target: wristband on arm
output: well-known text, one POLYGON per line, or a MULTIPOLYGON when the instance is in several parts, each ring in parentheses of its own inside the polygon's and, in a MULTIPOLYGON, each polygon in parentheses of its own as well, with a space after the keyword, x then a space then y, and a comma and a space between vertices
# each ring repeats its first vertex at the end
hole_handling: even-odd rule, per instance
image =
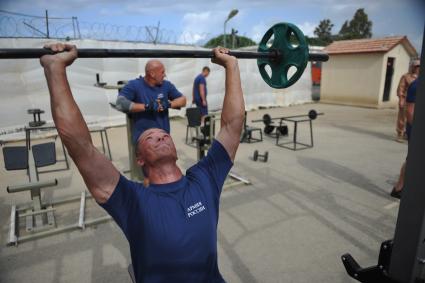
POLYGON ((116 104, 116 108, 120 111, 125 113, 129 113, 131 111, 133 104, 134 103, 125 97, 120 95, 117 97, 116 104))

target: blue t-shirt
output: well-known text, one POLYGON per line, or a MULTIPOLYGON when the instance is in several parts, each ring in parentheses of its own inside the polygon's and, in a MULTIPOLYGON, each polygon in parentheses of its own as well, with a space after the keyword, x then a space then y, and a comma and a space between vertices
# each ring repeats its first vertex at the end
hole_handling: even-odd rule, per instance
POLYGON ((199 85, 202 84, 205 86, 205 99, 207 95, 207 85, 205 77, 201 74, 199 74, 195 79, 194 81, 193 88, 194 99, 196 104, 199 105, 203 104, 200 96, 199 85))
MULTIPOLYGON (((415 79, 409 86, 407 91, 406 102, 409 103, 415 103, 416 99, 417 82, 418 80, 419 79, 415 79)), ((408 140, 409 142, 410 140, 412 126, 411 124, 407 122, 406 125, 406 133, 408 140)))
MULTIPOLYGON (((136 79, 129 81, 120 91, 119 95, 121 95, 133 102, 146 104, 162 96, 168 98, 168 100, 173 100, 182 96, 182 95, 171 82, 164 80, 162 84, 163 85, 151 87, 145 81, 143 77, 140 77, 136 79)), ((168 114, 168 108, 166 111, 153 113, 145 112, 132 113, 131 115, 134 122, 134 127, 132 132, 133 136, 133 143, 137 143, 137 139, 144 131, 150 128, 159 128, 164 130, 169 133, 170 131, 170 126, 168 114)))
POLYGON ((114 219, 124 233, 129 242, 132 261, 137 282, 224 282, 218 269, 217 258, 217 228, 219 213, 219 201, 222 188, 227 175, 233 165, 226 150, 218 141, 214 141, 207 155, 196 164, 186 171, 186 175, 178 181, 167 184, 152 184, 145 189, 142 184, 130 181, 121 176, 116 188, 106 203, 101 205, 114 219))
POLYGON ((406 102, 409 103, 415 103, 416 97, 417 83, 418 79, 415 79, 409 86, 407 91, 406 102))

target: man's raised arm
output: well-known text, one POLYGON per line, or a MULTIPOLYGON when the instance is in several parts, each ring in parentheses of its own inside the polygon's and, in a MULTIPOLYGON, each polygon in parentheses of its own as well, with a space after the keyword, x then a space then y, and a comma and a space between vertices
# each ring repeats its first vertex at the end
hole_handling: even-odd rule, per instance
POLYGON ((228 153, 233 162, 240 142, 240 137, 243 127, 245 107, 241 85, 240 74, 237 58, 227 55, 228 50, 224 48, 214 48, 214 55, 212 62, 221 65, 225 68, 225 95, 222 109, 221 120, 221 129, 216 138, 224 147, 228 153))
POLYGON ((46 55, 40 58, 40 62, 44 69, 50 94, 52 116, 60 137, 79 170, 90 192, 98 203, 105 203, 111 195, 119 179, 119 173, 110 161, 94 147, 88 128, 78 107, 72 95, 66 74, 66 67, 70 65, 77 57, 77 50, 75 46, 66 44, 57 43, 45 47, 61 53, 54 55, 46 55))

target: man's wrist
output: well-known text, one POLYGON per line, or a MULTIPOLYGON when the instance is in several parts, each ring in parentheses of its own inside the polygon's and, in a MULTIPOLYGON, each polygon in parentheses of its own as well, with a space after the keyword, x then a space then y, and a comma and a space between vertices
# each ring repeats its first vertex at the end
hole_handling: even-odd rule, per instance
POLYGON ((43 65, 45 75, 50 77, 56 75, 61 75, 66 74, 66 66, 63 64, 55 63, 51 63, 44 66, 43 65))
POLYGON ((230 59, 225 62, 224 66, 227 70, 227 68, 231 68, 234 67, 238 65, 238 62, 236 58, 235 57, 231 57, 230 59))
POLYGON ((44 69, 50 71, 57 71, 66 69, 66 64, 63 62, 57 60, 53 60, 48 62, 43 65, 44 69))

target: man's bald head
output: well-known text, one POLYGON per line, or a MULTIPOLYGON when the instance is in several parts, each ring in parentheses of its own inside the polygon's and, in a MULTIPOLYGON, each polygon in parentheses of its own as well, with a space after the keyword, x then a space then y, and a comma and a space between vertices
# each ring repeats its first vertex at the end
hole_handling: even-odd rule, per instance
POLYGON ((154 59, 152 59, 147 62, 145 66, 145 74, 147 74, 152 71, 158 68, 164 68, 164 66, 161 61, 154 59))
POLYGON ((165 77, 165 68, 161 61, 154 59, 152 59, 147 62, 145 66, 145 79, 148 83, 148 84, 153 86, 157 85, 161 85, 165 77))

